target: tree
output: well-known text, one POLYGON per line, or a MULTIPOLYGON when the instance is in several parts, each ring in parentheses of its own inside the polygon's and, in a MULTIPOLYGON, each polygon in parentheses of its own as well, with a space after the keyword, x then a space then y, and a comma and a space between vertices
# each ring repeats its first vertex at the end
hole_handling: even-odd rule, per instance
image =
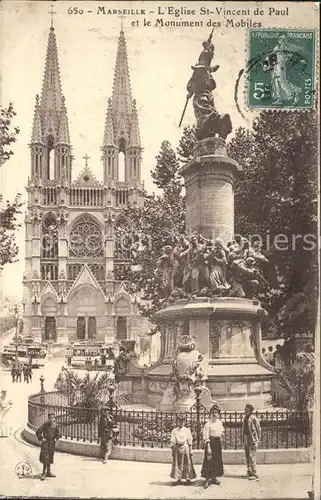
POLYGON ((269 327, 272 331, 289 335, 302 332, 314 332, 317 302, 316 284, 317 276, 317 221, 314 201, 317 197, 317 144, 318 130, 316 113, 312 111, 306 113, 265 111, 254 121, 252 132, 239 128, 228 146, 229 155, 238 161, 243 168, 243 176, 235 182, 235 208, 236 232, 245 235, 258 235, 262 238, 270 263, 265 270, 266 276, 271 284, 271 290, 267 295, 265 303, 271 318, 269 327))
POLYGON ((281 401, 277 399, 271 403, 275 406, 279 406, 280 404, 290 410, 303 411, 309 411, 313 407, 314 399, 315 377, 315 355, 311 352, 306 352, 302 351, 297 353, 295 361, 292 364, 280 363, 280 367, 276 371, 277 379, 281 388, 280 395, 281 401))
POLYGON ((94 417, 96 413, 91 410, 103 407, 108 389, 109 385, 108 374, 105 372, 101 373, 97 372, 92 378, 88 372, 82 377, 76 373, 67 369, 63 369, 63 371, 59 374, 54 386, 58 393, 67 397, 68 402, 68 406, 82 408, 89 411, 84 411, 81 416, 86 422, 90 422, 94 417))
MULTIPOLYGON (((140 291, 142 300, 139 305, 141 312, 151 320, 155 322, 154 314, 160 307, 163 302, 159 292, 160 285, 156 270, 156 264, 162 252, 163 246, 172 242, 174 235, 181 234, 185 231, 185 198, 182 193, 183 183, 178 171, 180 166, 192 150, 191 128, 185 128, 178 150, 179 158, 167 140, 162 142, 159 153, 156 157, 156 165, 151 174, 154 182, 161 192, 156 195, 146 196, 145 202, 142 208, 131 207, 126 210, 125 214, 131 222, 132 240, 136 243, 133 247, 133 266, 128 278, 132 285, 131 292, 140 291)), ((157 326, 149 333, 157 333, 157 326)))
MULTIPOLYGON (((18 216, 21 212, 22 203, 21 200, 21 194, 17 194, 13 202, 8 201, 4 202, 2 195, 0 193, 0 272, 5 264, 15 262, 19 250, 15 241, 15 235, 17 228, 22 225, 18 222, 18 216)), ((12 132, 11 122, 16 114, 11 102, 8 107, 1 109, 0 120, 0 163, 1 167, 13 155, 13 151, 10 149, 12 144, 16 142, 19 131, 19 127, 14 127, 12 132)))

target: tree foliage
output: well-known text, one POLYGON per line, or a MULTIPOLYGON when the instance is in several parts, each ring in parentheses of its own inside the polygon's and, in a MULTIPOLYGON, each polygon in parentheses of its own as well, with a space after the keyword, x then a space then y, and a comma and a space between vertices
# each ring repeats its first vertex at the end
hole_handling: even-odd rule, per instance
MULTIPOLYGON (((154 313, 160 308, 162 301, 159 291, 160 285, 156 270, 156 264, 162 252, 163 246, 172 241, 173 235, 183 233, 185 229, 185 198, 182 191, 183 187, 183 182, 178 172, 185 154, 189 154, 187 146, 191 133, 188 127, 183 134, 183 138, 180 144, 180 156, 175 152, 168 141, 162 141, 159 153, 156 157, 156 165, 151 174, 155 184, 159 189, 159 193, 146 197, 143 208, 130 207, 125 213, 131 221, 131 228, 133 236, 132 240, 136 242, 133 249, 133 267, 128 278, 132 284, 132 291, 140 291, 142 300, 139 305, 142 313, 154 321, 154 313), (184 147, 182 142, 184 139, 184 147)), ((157 327, 150 332, 155 334, 157 327)))
POLYGON ((317 118, 314 111, 302 114, 291 112, 264 111, 254 123, 252 132, 241 128, 237 130, 228 147, 229 155, 238 161, 243 168, 243 175, 235 182, 235 210, 236 232, 245 235, 257 235, 261 237, 270 262, 265 271, 271 286, 265 305, 270 315, 270 330, 286 336, 294 333, 314 332, 317 302, 317 222, 315 201, 317 197, 317 139, 318 135, 317 118))
MULTIPOLYGON (((0 193, 0 272, 5 264, 15 262, 19 250, 16 244, 15 237, 17 228, 22 225, 18 222, 18 216, 21 212, 22 203, 21 200, 21 194, 17 194, 13 202, 3 200, 3 197, 0 193)), ((0 165, 2 166, 14 154, 11 148, 12 144, 16 142, 19 131, 19 127, 14 127, 13 131, 11 122, 16 114, 11 102, 7 108, 2 108, 0 116, 0 165)))
POLYGON ((88 409, 98 408, 102 407, 107 397, 108 386, 110 385, 107 372, 100 373, 98 372, 91 378, 89 371, 82 377, 71 370, 64 369, 59 375, 54 386, 57 392, 67 397, 69 406, 75 406, 88 409))
MULTIPOLYGON (((235 232, 254 239, 262 238, 264 250, 269 260, 264 270, 264 274, 271 286, 263 302, 269 314, 267 329, 277 335, 290 335, 303 332, 314 332, 317 303, 317 221, 316 215, 318 134, 317 119, 315 111, 303 113, 276 111, 263 111, 253 123, 252 129, 238 128, 228 145, 228 154, 243 167, 243 173, 235 180, 235 232)), ((171 242, 172 234, 184 232, 185 202, 182 191, 182 184, 178 173, 179 167, 191 159, 196 140, 193 127, 186 127, 176 152, 171 147, 167 140, 163 142, 152 175, 154 182, 160 190, 159 194, 147 197, 143 208, 130 208, 127 212, 128 218, 133 222, 132 229, 136 236, 136 246, 134 250, 134 270, 130 277, 136 290, 142 290, 141 312, 152 320, 162 301, 156 276, 156 264, 161 254, 163 246, 171 242)))
POLYGON ((13 131, 11 125, 12 119, 16 116, 16 112, 14 111, 13 104, 9 102, 9 107, 1 109, 0 118, 0 165, 2 166, 4 162, 8 160, 13 155, 13 151, 10 148, 13 143, 16 142, 17 136, 19 133, 19 128, 14 126, 13 131))
POLYGON ((280 366, 276 371, 277 379, 281 388, 281 401, 276 401, 272 404, 276 405, 280 404, 290 410, 303 411, 308 411, 313 407, 314 401, 315 377, 315 357, 313 353, 307 352, 298 352, 294 363, 290 364, 286 364, 281 362, 280 366))

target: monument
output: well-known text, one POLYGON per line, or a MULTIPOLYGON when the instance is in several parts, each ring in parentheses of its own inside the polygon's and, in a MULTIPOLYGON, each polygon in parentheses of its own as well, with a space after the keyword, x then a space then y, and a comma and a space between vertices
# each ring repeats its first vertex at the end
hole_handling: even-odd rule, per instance
POLYGON ((272 369, 263 358, 261 352, 261 322, 266 312, 261 306, 258 295, 267 284, 262 275, 262 266, 267 260, 261 251, 261 243, 257 241, 252 244, 245 238, 234 236, 234 201, 233 186, 236 175, 241 169, 236 161, 227 156, 225 139, 233 129, 229 115, 220 115, 216 110, 212 92, 217 86, 212 74, 220 68, 212 65, 214 50, 211 33, 207 41, 203 42, 203 49, 196 64, 192 66, 193 74, 187 85, 188 94, 181 122, 189 99, 193 96, 193 104, 196 121, 196 144, 191 161, 181 168, 180 173, 184 177, 186 190, 186 234, 176 236, 173 241, 165 246, 157 265, 161 285, 160 292, 164 298, 163 306, 156 314, 162 330, 162 346, 160 360, 149 369, 142 372, 134 362, 130 363, 128 374, 132 379, 132 403, 143 402, 152 407, 164 410, 187 410, 193 403, 195 383, 202 386, 202 401, 205 406, 214 398, 224 410, 243 410, 245 403, 251 403, 258 409, 264 408, 271 390, 272 369))

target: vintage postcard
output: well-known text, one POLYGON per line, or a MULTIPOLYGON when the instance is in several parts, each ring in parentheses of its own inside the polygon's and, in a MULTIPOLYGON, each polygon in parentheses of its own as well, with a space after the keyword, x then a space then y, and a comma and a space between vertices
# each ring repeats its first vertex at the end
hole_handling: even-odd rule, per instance
POLYGON ((81 498, 138 499, 181 498, 259 500, 320 498, 320 429, 319 188, 319 2, 126 1, 2 0, 1 5, 0 325, 1 360, 0 371, 0 498, 81 498))

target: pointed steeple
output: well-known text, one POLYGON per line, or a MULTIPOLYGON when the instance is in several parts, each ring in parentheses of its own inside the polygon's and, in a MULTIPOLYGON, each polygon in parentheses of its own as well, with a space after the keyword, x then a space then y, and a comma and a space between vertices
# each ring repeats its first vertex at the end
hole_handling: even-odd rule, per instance
POLYGON ((65 98, 66 97, 62 96, 62 103, 60 115, 59 132, 57 143, 69 145, 70 143, 69 128, 68 124, 67 111, 65 104, 65 98))
POLYGON ((39 101, 39 96, 37 93, 36 97, 36 101, 34 113, 33 126, 32 131, 31 142, 36 143, 42 143, 43 141, 43 136, 42 132, 41 119, 39 101))
POLYGON ((31 143, 32 165, 33 176, 37 172, 44 181, 49 180, 54 180, 59 181, 62 174, 64 173, 64 178, 71 182, 71 177, 72 159, 67 112, 60 79, 57 45, 55 31, 53 25, 53 19, 51 19, 51 26, 49 31, 42 88, 40 102, 38 97, 36 100, 31 143), (40 143, 43 146, 41 150, 35 145, 40 143))
POLYGON ((105 123, 104 138, 102 149, 103 153, 102 157, 104 168, 104 180, 105 184, 111 182, 121 182, 125 181, 131 188, 140 182, 141 174, 141 155, 142 151, 140 137, 138 117, 136 102, 132 97, 129 72, 129 67, 126 44, 123 28, 121 28, 118 42, 112 94, 112 98, 108 100, 108 106, 105 123), (119 158, 120 154, 124 154, 124 160, 119 158), (124 176, 120 175, 124 172, 124 176))
POLYGON ((111 97, 108 100, 108 106, 105 124, 104 136, 104 140, 103 142, 104 146, 113 146, 115 143, 114 131, 113 122, 112 101, 111 97))
MULTIPOLYGON (((62 93, 59 69, 57 45, 56 38, 53 25, 51 25, 48 39, 44 75, 42 89, 40 106, 42 111, 47 110, 55 111, 57 115, 59 115, 62 104, 62 93)), ((58 116, 54 117, 57 119, 58 116)))
POLYGON ((118 115, 123 114, 127 116, 131 114, 131 104, 132 100, 130 82, 128 62, 126 43, 123 29, 122 27, 119 35, 116 59, 116 64, 114 76, 112 98, 112 108, 114 115, 118 115))
POLYGON ((134 99, 133 98, 132 105, 131 125, 130 130, 130 145, 133 146, 141 147, 140 135, 139 128, 138 117, 136 105, 136 100, 134 99))

